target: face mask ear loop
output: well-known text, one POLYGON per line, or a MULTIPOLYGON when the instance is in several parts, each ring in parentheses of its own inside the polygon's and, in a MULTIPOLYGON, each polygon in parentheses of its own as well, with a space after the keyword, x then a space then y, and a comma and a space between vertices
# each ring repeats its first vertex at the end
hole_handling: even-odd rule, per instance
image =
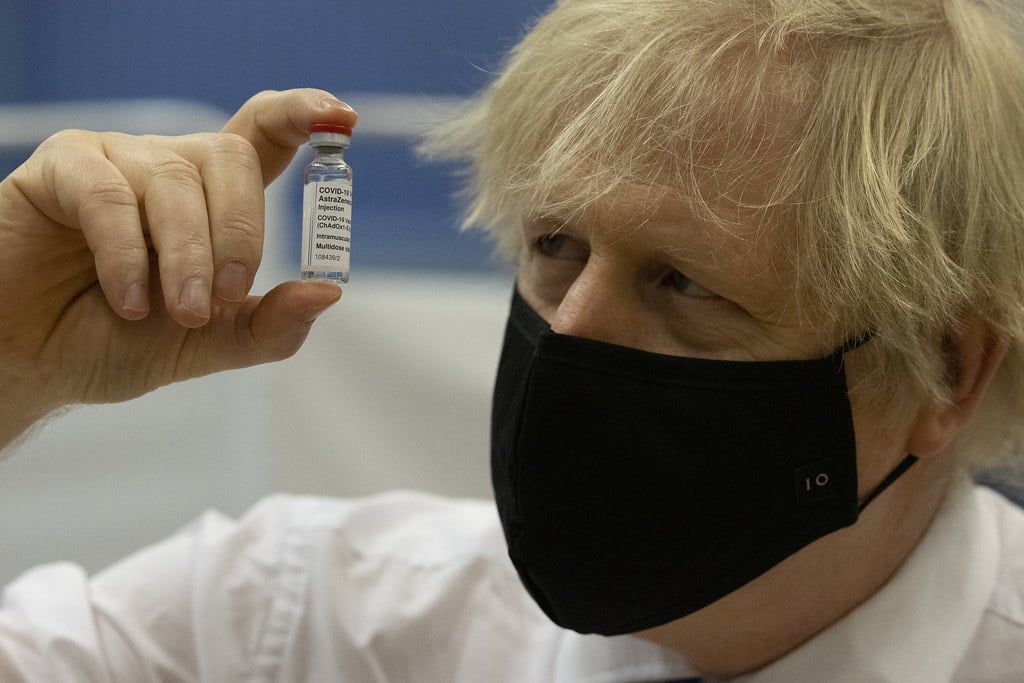
POLYGON ((871 502, 891 485, 910 468, 913 464, 917 462, 918 458, 912 454, 908 454, 865 498, 858 506, 858 514, 864 510, 870 502, 871 502))
MULTIPOLYGON (((862 512, 867 506, 905 473, 919 459, 914 454, 908 454, 858 505, 858 515, 862 512)), ((859 335, 848 339, 839 350, 841 354, 858 348, 870 342, 875 337, 875 331, 869 328, 859 335)))

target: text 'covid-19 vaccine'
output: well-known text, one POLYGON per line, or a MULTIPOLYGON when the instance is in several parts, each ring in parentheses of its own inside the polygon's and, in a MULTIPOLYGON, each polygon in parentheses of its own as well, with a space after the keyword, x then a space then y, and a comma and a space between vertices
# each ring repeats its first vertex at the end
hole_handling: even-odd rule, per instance
POLYGON ((315 123, 310 128, 309 145, 315 149, 315 158, 305 167, 304 177, 301 258, 300 278, 305 279, 328 279, 343 283, 348 283, 350 266, 352 190, 352 170, 342 156, 350 144, 352 129, 344 125, 315 123))

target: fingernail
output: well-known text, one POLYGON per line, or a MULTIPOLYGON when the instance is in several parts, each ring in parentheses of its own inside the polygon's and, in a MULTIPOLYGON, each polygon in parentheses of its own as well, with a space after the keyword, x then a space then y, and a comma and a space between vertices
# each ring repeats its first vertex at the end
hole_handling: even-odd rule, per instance
POLYGON ((144 314, 148 312, 148 294, 145 285, 140 282, 135 282, 127 287, 124 291, 122 299, 122 308, 125 313, 144 314))
POLYGON ((207 287, 203 281, 199 279, 190 279, 182 288, 179 298, 179 307, 190 312, 198 318, 204 319, 210 317, 210 304, 207 287))
POLYGON ((329 97, 325 97, 320 102, 321 106, 327 109, 343 109, 349 111, 355 111, 350 105, 335 98, 329 97))
POLYGON ((247 265, 239 261, 228 261, 216 273, 214 281, 214 291, 219 298, 227 302, 239 302, 245 299, 249 285, 249 269, 247 265))

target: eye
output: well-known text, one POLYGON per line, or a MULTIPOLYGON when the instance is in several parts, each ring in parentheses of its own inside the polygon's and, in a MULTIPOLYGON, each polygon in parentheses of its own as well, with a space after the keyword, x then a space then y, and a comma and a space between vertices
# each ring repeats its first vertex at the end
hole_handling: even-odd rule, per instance
POLYGON ((677 270, 671 269, 662 278, 661 284, 674 290, 687 297, 702 299, 708 299, 717 298, 717 295, 701 286, 685 275, 677 270))
POLYGON ((534 244, 535 251, 544 258, 577 261, 586 261, 589 257, 589 249, 577 240, 567 235, 555 233, 541 236, 535 239, 534 244))

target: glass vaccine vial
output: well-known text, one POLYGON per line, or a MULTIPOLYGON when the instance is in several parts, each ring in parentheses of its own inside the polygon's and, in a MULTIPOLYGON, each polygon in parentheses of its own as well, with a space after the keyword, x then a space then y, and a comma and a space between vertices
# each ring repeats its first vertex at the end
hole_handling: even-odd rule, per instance
POLYGON ((306 166, 304 173, 301 261, 300 279, 327 279, 345 283, 349 281, 351 227, 352 171, 342 155, 349 146, 352 132, 351 128, 342 125, 313 123, 310 128, 309 144, 315 151, 314 159, 306 166))

